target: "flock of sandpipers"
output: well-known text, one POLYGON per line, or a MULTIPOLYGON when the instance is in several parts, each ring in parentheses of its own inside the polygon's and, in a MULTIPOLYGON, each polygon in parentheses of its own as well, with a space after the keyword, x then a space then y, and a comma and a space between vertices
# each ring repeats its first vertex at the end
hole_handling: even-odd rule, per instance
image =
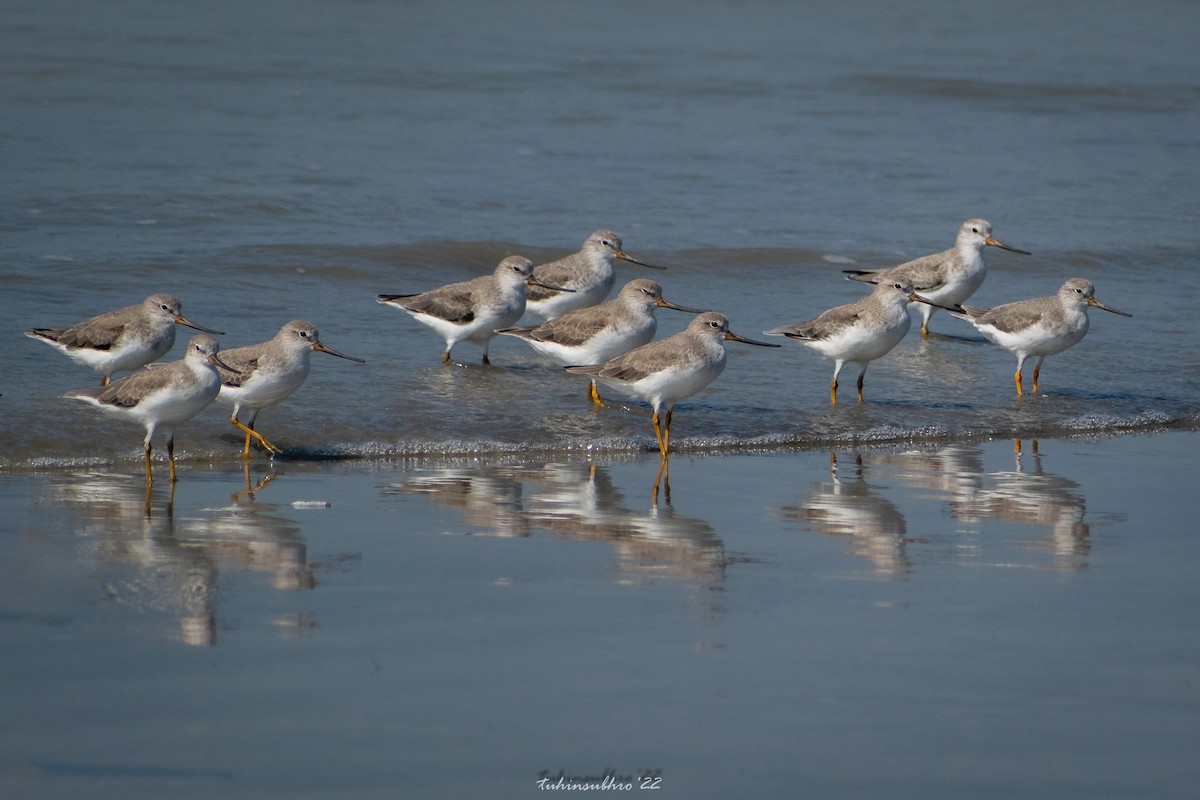
MULTIPOLYGON (((401 309, 439 333, 446 342, 442 360, 450 364, 452 347, 469 339, 482 347, 485 365, 490 341, 497 334, 516 336, 563 365, 567 372, 589 376, 591 401, 603 406, 596 381, 653 406, 652 422, 664 466, 668 455, 672 409, 677 402, 700 391, 718 377, 726 364, 725 340, 778 348, 731 332, 727 318, 718 312, 680 306, 666 300, 658 282, 640 278, 627 283, 614 299, 604 302, 615 282, 616 259, 659 270, 624 253, 619 235, 603 229, 589 236, 578 253, 538 266, 518 255, 503 259, 492 274, 411 295, 380 294, 377 301, 401 309), (658 306, 699 314, 683 332, 653 342, 658 306), (545 321, 531 327, 513 327, 527 314, 545 321)), ((157 431, 166 432, 170 479, 175 482, 174 429, 217 400, 233 405, 232 424, 245 434, 244 459, 255 442, 274 455, 283 452, 253 428, 259 411, 290 396, 306 380, 312 350, 363 362, 321 344, 316 326, 301 320, 289 322, 270 341, 223 351, 211 331, 184 318, 177 298, 156 293, 140 304, 103 314, 65 328, 38 328, 25 332, 104 376, 99 387, 71 391, 65 397, 84 401, 143 425, 146 483, 152 485, 152 440, 157 431), (203 332, 191 338, 185 357, 178 362, 151 364, 172 348, 177 323, 203 332), (133 374, 112 382, 113 373, 130 370, 133 374)), ((1032 389, 1036 393, 1042 360, 1079 342, 1088 330, 1087 308, 1094 307, 1130 317, 1095 300, 1092 282, 1078 277, 1067 280, 1056 294, 986 309, 962 304, 982 285, 986 272, 985 245, 1028 255, 995 239, 988 221, 972 218, 961 225, 953 248, 882 270, 844 270, 851 279, 875 285, 872 293, 856 302, 830 309, 813 319, 763 332, 793 339, 834 360, 830 402, 837 403, 838 378, 845 363, 858 364, 858 401, 868 363, 888 353, 910 330, 909 303, 919 304, 922 336, 928 336, 928 320, 939 307, 975 326, 984 336, 1017 355, 1016 394, 1023 394, 1022 370, 1027 357, 1036 356, 1032 389)))

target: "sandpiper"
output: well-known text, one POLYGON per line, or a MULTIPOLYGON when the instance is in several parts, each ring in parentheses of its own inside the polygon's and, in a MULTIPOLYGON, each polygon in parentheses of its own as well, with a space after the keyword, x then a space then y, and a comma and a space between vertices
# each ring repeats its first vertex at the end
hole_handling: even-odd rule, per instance
POLYGON ((952 315, 966 320, 991 341, 1002 346, 1017 356, 1017 367, 1014 377, 1018 396, 1023 395, 1022 370, 1025 360, 1030 356, 1037 356, 1033 374, 1032 393, 1037 394, 1040 368, 1046 356, 1062 352, 1082 340, 1089 328, 1088 307, 1094 307, 1127 317, 1133 315, 1108 307, 1094 298, 1094 284, 1084 278, 1071 278, 1064 283, 1055 295, 1014 302, 989 309, 962 305, 961 311, 951 311, 952 315))
POLYGON ((317 328, 311 323, 301 320, 293 320, 284 325, 270 341, 221 351, 221 359, 229 368, 218 367, 221 383, 218 401, 233 405, 231 423, 246 434, 243 458, 248 460, 252 438, 274 455, 283 451, 254 430, 256 417, 263 408, 279 403, 293 393, 303 384, 310 370, 310 353, 315 350, 363 364, 365 360, 338 352, 320 342, 317 328), (241 421, 238 414, 244 409, 249 412, 248 420, 241 421))
POLYGON ((176 480, 174 453, 174 433, 177 426, 197 415, 217 397, 221 384, 216 366, 231 369, 218 358, 219 345, 216 339, 206 334, 198 334, 190 339, 185 357, 178 361, 152 365, 114 382, 109 386, 72 391, 63 396, 91 403, 107 412, 141 424, 145 427, 144 450, 147 487, 153 483, 151 466, 152 438, 161 429, 168 435, 167 446, 171 483, 176 480))
POLYGON ((922 316, 921 331, 922 337, 929 336, 928 321, 938 307, 953 307, 968 299, 982 284, 986 276, 987 265, 982 252, 986 245, 1026 255, 1031 253, 1005 245, 992 237, 992 225, 984 219, 969 219, 960 226, 954 247, 941 252, 921 257, 887 269, 867 270, 844 270, 849 279, 873 284, 911 279, 917 292, 937 305, 923 304, 920 308, 922 316))
POLYGON ((838 377, 845 363, 857 363, 861 368, 857 381, 858 399, 862 403, 864 377, 869 362, 886 354, 898 344, 909 330, 911 322, 907 309, 908 302, 931 303, 928 299, 915 294, 911 278, 878 283, 872 294, 855 302, 831 309, 810 320, 765 331, 765 335, 779 335, 794 339, 836 362, 831 385, 831 403, 837 404, 838 377))
POLYGON ((780 346, 744 338, 730 331, 727 317, 717 312, 708 311, 697 316, 685 330, 672 336, 644 345, 600 364, 564 367, 568 372, 586 375, 633 397, 649 402, 653 408, 652 422, 661 455, 665 458, 669 455, 669 433, 674 403, 698 392, 714 381, 724 369, 727 358, 724 342, 728 340, 769 347, 780 346))
POLYGON ((531 288, 528 295, 527 313, 544 320, 552 319, 569 311, 598 304, 606 298, 615 283, 615 260, 620 259, 652 269, 665 269, 635 259, 623 251, 621 237, 610 230, 597 230, 586 239, 580 251, 555 261, 536 266, 533 276, 544 284, 571 289, 574 293, 564 293, 561 289, 531 288))
MULTIPOLYGON (((498 333, 521 338, 537 351, 553 358, 564 365, 599 364, 649 342, 657 329, 655 308, 664 307, 691 313, 700 313, 704 310, 676 305, 663 297, 661 285, 652 280, 639 278, 626 283, 616 298, 600 304, 570 311, 538 326, 502 329, 498 333)), ((594 379, 590 382, 589 395, 598 406, 603 406, 594 379)))
POLYGON ((219 335, 223 333, 191 322, 182 316, 180 300, 166 294, 153 294, 140 304, 105 313, 64 328, 37 328, 24 332, 28 337, 48 343, 77 363, 91 368, 102 375, 101 387, 107 386, 114 372, 135 370, 160 358, 170 350, 174 343, 177 323, 207 333, 219 335))
POLYGON ((399 308, 439 333, 447 343, 442 358, 443 363, 450 363, 452 346, 463 340, 472 340, 483 347, 483 364, 489 364, 488 349, 497 329, 508 328, 518 321, 525 312, 527 287, 534 286, 570 292, 575 290, 541 282, 532 275, 533 265, 529 259, 511 255, 500 262, 493 274, 443 286, 420 294, 381 294, 377 296, 378 302, 399 308))

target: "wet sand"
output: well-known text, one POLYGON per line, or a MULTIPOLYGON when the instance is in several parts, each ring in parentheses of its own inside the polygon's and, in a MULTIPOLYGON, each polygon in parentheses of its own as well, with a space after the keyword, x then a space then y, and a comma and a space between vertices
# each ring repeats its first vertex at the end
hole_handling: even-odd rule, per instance
POLYGON ((654 503, 657 457, 554 464, 479 460, 252 463, 248 483, 238 464, 181 463, 178 487, 155 486, 147 507, 139 469, 9 473, 0 483, 6 530, 0 562, 0 620, 7 645, 0 672, 7 720, 0 738, 0 792, 7 796, 521 797, 544 791, 536 781, 655 783, 675 796, 1106 797, 1184 796, 1200 776, 1194 757, 1200 641, 1193 565, 1200 547, 1185 513, 1193 481, 1195 432, 1085 440, 997 441, 953 446, 676 457, 654 503))

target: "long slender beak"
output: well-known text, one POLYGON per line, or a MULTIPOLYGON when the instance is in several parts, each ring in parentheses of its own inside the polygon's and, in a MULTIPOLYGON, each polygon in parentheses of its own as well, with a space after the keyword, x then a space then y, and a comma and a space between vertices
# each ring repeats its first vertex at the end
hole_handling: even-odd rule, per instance
POLYGON ((232 367, 220 359, 218 355, 214 353, 209 356, 208 359, 211 363, 220 367, 236 375, 240 375, 244 373, 232 367))
POLYGON ((665 270, 668 268, 648 264, 637 260, 630 256, 622 250, 617 250, 614 254, 616 258, 622 259, 641 266, 648 268, 660 270, 665 270))
POLYGON ((724 340, 736 341, 752 345, 778 348, 782 346, 778 344, 762 342, 743 337, 731 331, 727 331, 724 336, 724 340))
POLYGON ((1011 247, 1004 244, 990 236, 984 241, 985 245, 997 247, 1009 251, 1021 254, 1030 255, 1032 254, 1028 251, 1027 251, 1011 247))
POLYGON ((1121 316, 1132 317, 1132 314, 1111 308, 1093 298, 1089 298, 1087 302, 1088 306, 1099 308, 1121 316))
POLYGON ((531 276, 527 278, 527 284, 534 285, 554 291, 560 291, 570 293, 575 293, 576 290, 564 287, 560 287, 542 282, 531 276))
POLYGON ((908 298, 909 302, 920 302, 949 311, 962 314, 963 310, 960 306, 948 306, 937 303, 929 299, 919 295, 914 292, 909 294, 908 298))
POLYGON ((218 335, 224 335, 224 332, 211 329, 193 323, 185 318, 181 315, 176 315, 173 320, 178 324, 206 333, 218 335))
POLYGON ((681 306, 668 301, 664 298, 660 297, 655 304, 659 307, 663 307, 690 313, 703 313, 708 310, 681 306))
POLYGON ((328 347, 319 341, 313 342, 313 349, 322 352, 359 363, 366 363, 364 359, 359 358, 344 354, 328 347))

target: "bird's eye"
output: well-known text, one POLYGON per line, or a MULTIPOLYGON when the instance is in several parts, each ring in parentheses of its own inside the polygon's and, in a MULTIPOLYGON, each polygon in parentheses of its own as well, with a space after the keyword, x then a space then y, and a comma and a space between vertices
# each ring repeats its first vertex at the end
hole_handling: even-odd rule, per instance
POLYGON ((302 338, 306 338, 305 339, 309 337, 309 333, 306 331, 299 331, 298 335, 302 338))
POLYGON ((170 311, 169 305, 165 304, 161 304, 161 306, 162 310, 166 311, 170 311))

